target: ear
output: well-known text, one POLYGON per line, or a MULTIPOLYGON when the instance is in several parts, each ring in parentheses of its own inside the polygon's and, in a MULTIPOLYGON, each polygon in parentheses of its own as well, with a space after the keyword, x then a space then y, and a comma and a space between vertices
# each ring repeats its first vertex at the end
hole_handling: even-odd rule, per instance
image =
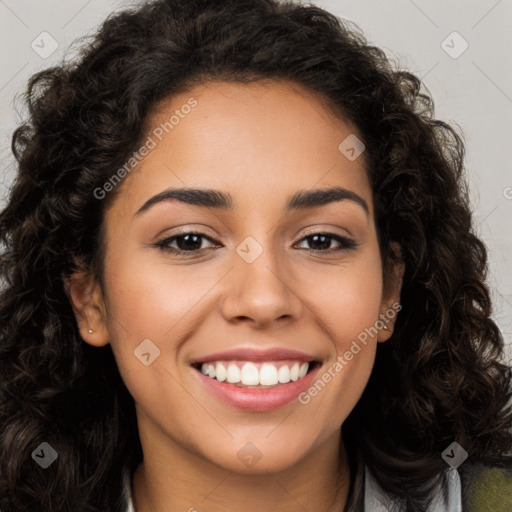
POLYGON ((378 338, 378 342, 385 342, 392 336, 397 315, 401 308, 400 301, 400 295, 405 267, 403 261, 401 248, 398 243, 392 241, 391 246, 393 251, 398 258, 398 263, 389 258, 387 265, 387 270, 385 282, 383 284, 383 289, 379 319, 382 320, 376 325, 383 326, 379 329, 378 338))
POLYGON ((101 286, 91 272, 82 268, 74 273, 65 280, 65 289, 72 306, 81 336, 85 342, 93 346, 101 347, 109 343, 109 336, 106 324, 106 310, 101 286))

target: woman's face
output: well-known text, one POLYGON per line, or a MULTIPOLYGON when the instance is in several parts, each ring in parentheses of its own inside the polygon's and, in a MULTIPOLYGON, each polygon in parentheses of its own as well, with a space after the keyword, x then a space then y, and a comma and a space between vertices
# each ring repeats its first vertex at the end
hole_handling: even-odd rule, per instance
POLYGON ((398 298, 398 286, 382 286, 382 266, 373 214, 372 194, 353 126, 331 115, 324 104, 307 90, 289 83, 264 81, 251 85, 217 82, 202 85, 160 104, 151 116, 144 158, 117 187, 122 187, 105 216, 106 235, 105 284, 101 292, 97 286, 79 326, 86 342, 99 346, 110 342, 123 378, 136 403, 141 442, 162 454, 182 452, 234 471, 275 471, 289 467, 337 436, 340 427, 361 396, 372 369, 377 341, 387 339, 388 331, 372 328, 398 298), (194 193, 166 197, 172 190, 195 189, 194 193))

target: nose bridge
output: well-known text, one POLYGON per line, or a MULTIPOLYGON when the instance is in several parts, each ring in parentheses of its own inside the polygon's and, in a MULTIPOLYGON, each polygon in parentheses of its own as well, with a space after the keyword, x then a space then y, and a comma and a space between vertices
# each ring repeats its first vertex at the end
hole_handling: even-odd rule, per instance
POLYGON ((234 268, 230 273, 229 282, 224 292, 223 313, 227 319, 233 319, 237 317, 249 318, 259 324, 266 324, 281 317, 298 315, 299 311, 298 299, 292 289, 292 283, 288 283, 286 268, 286 258, 270 234, 264 234, 257 237, 247 236, 236 248, 233 257, 234 268))

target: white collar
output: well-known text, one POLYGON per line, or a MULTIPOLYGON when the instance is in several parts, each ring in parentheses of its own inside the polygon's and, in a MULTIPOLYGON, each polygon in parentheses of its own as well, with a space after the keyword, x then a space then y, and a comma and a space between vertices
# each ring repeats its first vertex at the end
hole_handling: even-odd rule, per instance
MULTIPOLYGON (((404 511, 404 505, 403 500, 397 499, 392 499, 379 485, 365 465, 365 483, 364 510, 374 512, 388 512, 391 510, 404 511)), ((462 512, 461 493, 461 483, 458 471, 454 468, 446 468, 445 473, 448 485, 447 503, 444 503, 441 484, 439 484, 433 500, 428 507, 426 512, 462 512)))

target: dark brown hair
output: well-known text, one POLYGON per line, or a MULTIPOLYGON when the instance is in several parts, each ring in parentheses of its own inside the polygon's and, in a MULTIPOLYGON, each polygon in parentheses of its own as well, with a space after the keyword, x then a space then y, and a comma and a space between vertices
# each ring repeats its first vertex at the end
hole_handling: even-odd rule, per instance
POLYGON ((380 48, 369 45, 359 28, 316 7, 272 0, 158 0, 111 16, 75 59, 33 75, 25 92, 30 118, 14 132, 12 146, 19 168, 5 209, 0 213, 0 272, 2 287, 0 298, 0 508, 1 512, 55 511, 122 512, 122 469, 134 469, 142 458, 133 401, 120 377, 110 346, 94 349, 81 339, 64 284, 79 260, 102 277, 102 215, 122 185, 101 201, 93 195, 139 146, 150 110, 162 99, 208 80, 227 80, 245 83, 265 78, 290 80, 318 93, 355 125, 364 142, 367 171, 374 193, 375 213, 383 262, 396 258, 390 243, 399 243, 405 268, 399 313, 392 339, 378 347, 374 369, 364 393, 342 428, 385 491, 407 498, 407 511, 424 510, 429 491, 424 484, 447 468, 440 453, 455 440, 469 453, 468 463, 510 452, 510 368, 502 363, 503 339, 491 316, 491 303, 485 281, 487 254, 483 243, 474 233, 464 174, 464 144, 455 129, 433 117, 433 101, 414 74, 396 69, 380 48), (45 440, 58 452, 59 460, 43 472, 30 455, 45 440))

